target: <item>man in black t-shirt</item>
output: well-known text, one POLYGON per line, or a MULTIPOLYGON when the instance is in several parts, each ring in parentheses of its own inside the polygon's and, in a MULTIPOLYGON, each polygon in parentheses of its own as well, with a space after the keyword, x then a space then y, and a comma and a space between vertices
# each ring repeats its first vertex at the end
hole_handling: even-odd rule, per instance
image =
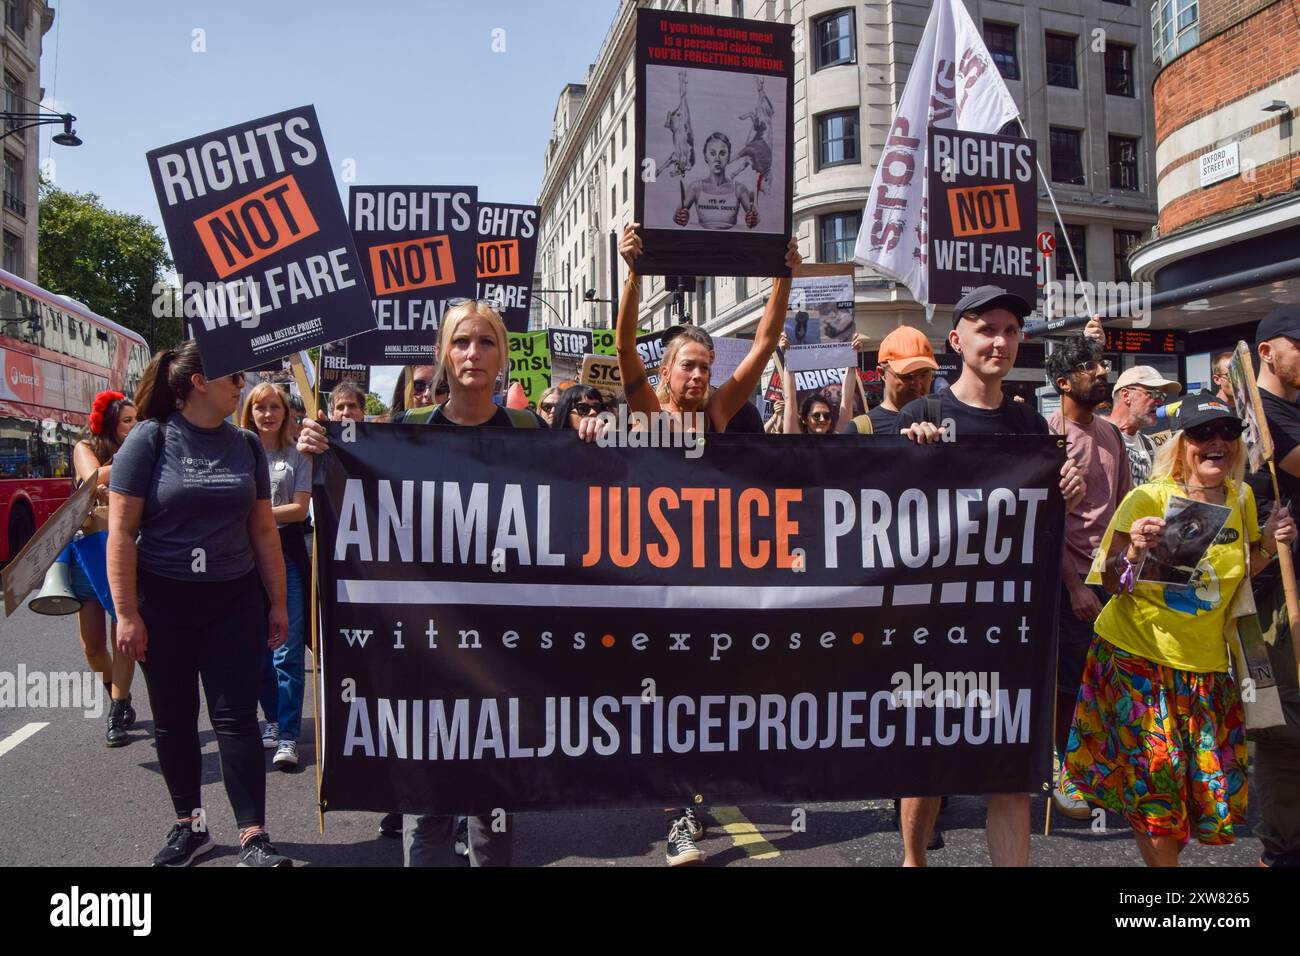
MULTIPOLYGON (((899 326, 885 337, 878 350, 878 362, 884 388, 884 400, 868 413, 874 434, 896 435, 900 429, 897 422, 901 409, 914 399, 929 394, 937 366, 932 347, 927 337, 921 330, 907 326, 899 326)), ((849 433, 856 433, 856 428, 851 421, 844 430, 849 433)), ((854 346, 859 347, 860 339, 855 335, 854 346)))
MULTIPOLYGON (((994 286, 984 286, 963 297, 954 310, 954 328, 949 334, 950 348, 962 358, 962 371, 956 383, 935 398, 920 398, 902 408, 897 425, 905 436, 921 442, 951 441, 959 443, 963 437, 986 434, 1051 434, 1046 421, 1026 404, 1016 402, 1002 393, 1002 381, 1015 363, 1023 320, 1033 309, 1023 298, 994 286), (927 402, 937 402, 937 415, 928 413, 927 402)), ((996 866, 1027 866, 1029 859, 1029 796, 1025 794, 989 794, 986 830, 991 862, 996 866)), ((902 826, 906 865, 924 865, 926 844, 939 810, 941 797, 910 797, 902 800, 902 826)), ((1077 467, 1068 458, 1062 472, 1060 485, 1068 511, 1081 501, 1086 490, 1077 467)))
MULTIPOLYGON (((1257 831, 1264 849, 1262 860, 1266 865, 1300 866, 1300 689, 1297 685, 1297 667, 1284 603, 1277 593, 1276 565, 1271 565, 1254 580, 1261 627, 1276 630, 1267 651, 1281 698, 1285 725, 1250 734, 1255 745, 1254 784, 1259 794, 1262 820, 1257 831)), ((1285 306, 1266 316, 1256 330, 1256 348, 1261 362, 1257 379, 1265 418, 1273 442, 1278 488, 1283 502, 1293 509, 1300 498, 1300 381, 1300 306, 1285 306)), ((1272 498, 1271 481, 1251 482, 1260 498, 1272 498)))

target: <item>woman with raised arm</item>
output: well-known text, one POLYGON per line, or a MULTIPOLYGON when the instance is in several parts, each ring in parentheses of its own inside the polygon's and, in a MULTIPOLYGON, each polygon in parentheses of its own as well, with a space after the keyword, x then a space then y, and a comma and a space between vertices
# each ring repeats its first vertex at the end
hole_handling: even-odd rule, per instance
MULTIPOLYGON (((654 415, 665 411, 673 417, 673 425, 686 431, 724 432, 730 420, 755 391, 764 368, 778 344, 790 294, 790 277, 775 277, 766 309, 758 324, 753 345, 733 374, 711 394, 711 367, 714 359, 713 342, 706 332, 694 326, 685 326, 667 343, 660 370, 657 390, 648 387, 646 369, 636 349, 636 328, 639 301, 636 259, 641 253, 642 241, 637 233, 640 223, 633 223, 624 229, 619 249, 630 270, 621 299, 616 335, 616 346, 620 374, 630 411, 654 415)), ((695 843, 704 836, 704 828, 691 806, 671 810, 665 860, 672 866, 702 862, 705 856, 695 843)), ((802 262, 795 239, 789 239, 785 263, 793 272, 802 262)), ((579 421, 579 435, 588 439, 596 434, 600 420, 590 416, 579 421)))
MULTIPOLYGON (((641 253, 640 223, 633 223, 624 229, 619 250, 630 270, 621 299, 616 334, 616 344, 620 375, 630 411, 651 414, 665 411, 679 417, 676 424, 685 430, 724 432, 729 421, 754 392, 764 369, 778 343, 788 303, 791 281, 789 277, 775 277, 765 311, 757 326, 753 345, 734 373, 710 395, 710 371, 714 358, 712 338, 699 327, 685 326, 668 342, 659 373, 658 388, 649 388, 645 366, 636 349, 636 328, 639 304, 639 278, 636 273, 636 260, 641 253)), ((793 271, 803 262, 795 240, 790 238, 784 263, 793 271)))

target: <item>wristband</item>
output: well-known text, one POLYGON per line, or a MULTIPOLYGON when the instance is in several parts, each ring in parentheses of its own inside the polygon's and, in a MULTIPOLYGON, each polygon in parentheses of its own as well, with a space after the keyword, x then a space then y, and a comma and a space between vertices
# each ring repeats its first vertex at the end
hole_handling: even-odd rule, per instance
POLYGON ((1119 592, 1131 593, 1135 590, 1136 574, 1135 566, 1130 562, 1126 553, 1122 553, 1116 557, 1114 564, 1119 576, 1119 592))

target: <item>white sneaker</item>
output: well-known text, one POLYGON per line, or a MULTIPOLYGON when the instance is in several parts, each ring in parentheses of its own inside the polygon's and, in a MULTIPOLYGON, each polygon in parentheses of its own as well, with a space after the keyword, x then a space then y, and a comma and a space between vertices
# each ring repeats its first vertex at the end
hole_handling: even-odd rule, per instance
POLYGON ((262 733, 262 745, 265 750, 274 750, 278 746, 279 740, 279 727, 278 722, 268 721, 262 733))
POLYGON ((299 762, 296 741, 290 740, 280 740, 273 761, 273 766, 282 770, 289 770, 297 766, 299 762))

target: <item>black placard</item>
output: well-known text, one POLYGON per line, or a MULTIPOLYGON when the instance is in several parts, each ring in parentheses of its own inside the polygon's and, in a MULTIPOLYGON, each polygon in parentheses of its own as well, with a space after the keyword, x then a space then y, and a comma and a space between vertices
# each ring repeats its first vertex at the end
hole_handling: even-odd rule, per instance
POLYGON ((636 46, 636 164, 633 173, 635 219, 642 224, 643 253, 636 267, 641 274, 678 275, 789 276, 784 261, 792 220, 794 77, 791 25, 681 13, 647 8, 638 11, 636 46))
POLYGON ((374 327, 361 267, 349 232, 314 107, 303 106, 149 151, 147 160, 173 257, 182 285, 187 335, 197 341, 207 376, 216 377, 262 365, 302 349, 360 333, 374 327))
POLYGON ((928 235, 929 300, 933 304, 955 304, 970 290, 986 284, 1000 286, 1032 303, 1036 298, 1037 254, 1035 244, 1037 217, 1036 142, 1028 139, 930 127, 929 136, 928 235))
POLYGON ((868 439, 890 467, 863 471, 861 440, 805 436, 708 435, 707 448, 611 448, 540 430, 426 428, 330 424, 331 450, 313 471, 322 596, 323 807, 453 813, 673 804, 700 793, 708 802, 824 800, 1034 791, 1049 772, 1054 694, 1055 630, 1064 507, 1057 487, 1064 454, 1054 436, 990 436, 930 447, 887 435, 868 439))
POLYGON ((525 332, 528 327, 530 299, 533 286, 541 207, 498 203, 479 203, 478 208, 477 297, 490 303, 500 312, 509 332, 525 332))
POLYGON ((327 394, 336 386, 344 381, 350 381, 356 384, 365 392, 370 392, 370 366, 363 364, 352 364, 348 362, 345 343, 328 343, 322 347, 318 364, 319 392, 323 395, 327 394))
POLYGON ((347 341, 348 361, 353 364, 386 365, 431 364, 438 326, 444 312, 457 302, 477 295, 477 186, 354 186, 350 188, 348 218, 362 262, 362 268, 371 296, 377 330, 347 341))

